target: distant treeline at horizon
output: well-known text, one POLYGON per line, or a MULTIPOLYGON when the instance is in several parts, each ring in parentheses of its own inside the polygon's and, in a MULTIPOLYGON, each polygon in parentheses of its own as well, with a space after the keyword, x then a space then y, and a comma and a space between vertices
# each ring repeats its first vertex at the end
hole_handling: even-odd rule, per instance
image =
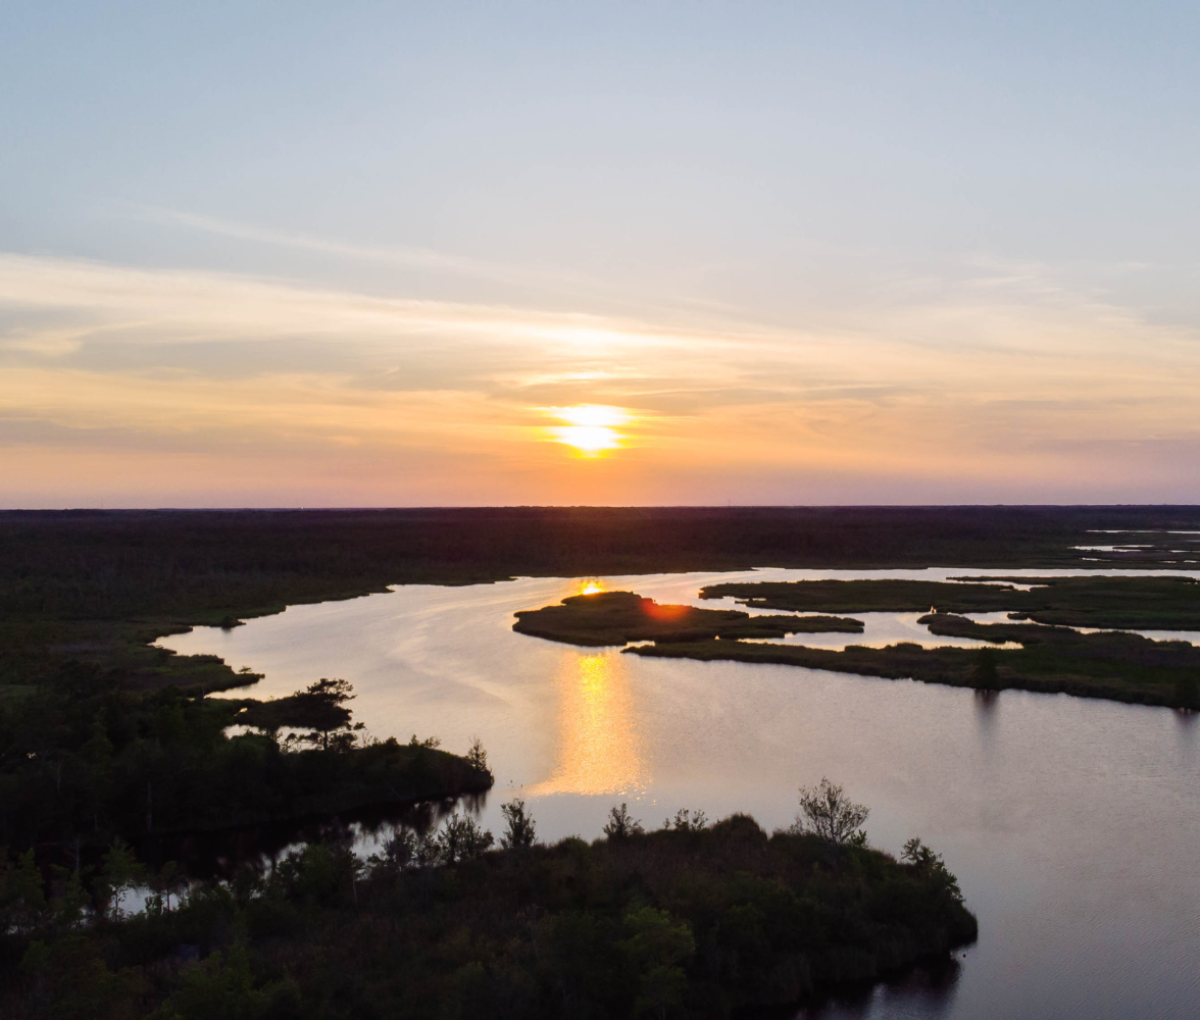
POLYGON ((1082 566, 1111 561, 1142 566, 1162 566, 1168 550, 1142 535, 1153 548, 1139 555, 1083 554, 1074 545, 1098 544, 1096 531, 1172 531, 1200 529, 1200 506, 772 506, 768 507, 528 507, 352 509, 77 510, 0 510, 0 570, 62 571, 61 554, 73 556, 72 571, 89 568, 92 556, 134 567, 159 544, 177 571, 201 565, 217 568, 314 570, 361 577, 366 571, 399 583, 424 572, 452 573, 458 567, 471 574, 638 572, 689 569, 733 569, 760 566, 880 566, 977 565, 1082 566))
POLYGON ((288 605, 360 596, 405 583, 458 584, 497 581, 517 576, 586 576, 771 567, 847 569, 944 567, 1096 569, 1109 566, 1188 570, 1177 550, 1195 544, 1183 531, 1200 531, 1200 507, 814 507, 490 508, 363 510, 180 510, 0 511, 0 695, 13 696, 79 662, 111 672, 118 686, 145 690, 198 690, 234 686, 229 668, 213 658, 175 656, 147 645, 163 635, 198 625, 234 625, 243 618, 280 612, 288 605), (1098 551, 1077 546, 1121 545, 1120 531, 1139 531, 1136 551, 1098 551))

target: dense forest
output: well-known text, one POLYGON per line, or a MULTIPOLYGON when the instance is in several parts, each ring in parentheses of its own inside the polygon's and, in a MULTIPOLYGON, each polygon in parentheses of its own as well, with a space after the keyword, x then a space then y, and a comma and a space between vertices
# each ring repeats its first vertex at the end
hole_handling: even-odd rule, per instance
POLYGON ((85 919, 78 884, 62 869, 48 887, 27 855, 0 875, 0 1010, 6 1018, 208 1020, 212 1018, 507 1018, 728 1017, 749 1007, 793 1004, 814 993, 885 977, 921 959, 938 959, 976 937, 976 920, 964 907, 958 885, 936 854, 913 839, 900 862, 865 846, 865 838, 835 823, 857 824, 866 813, 849 804, 820 824, 767 836, 751 818, 736 815, 715 825, 684 811, 659 831, 646 833, 622 806, 614 809, 603 839, 540 846, 523 803, 506 805, 508 827, 499 846, 468 817, 454 816, 433 836, 400 829, 382 852, 363 862, 342 842, 311 843, 266 867, 247 864, 228 883, 200 885, 181 904, 169 874, 148 878, 156 891, 144 913, 121 917, 120 892, 147 877, 119 846, 105 857, 98 908, 85 919))

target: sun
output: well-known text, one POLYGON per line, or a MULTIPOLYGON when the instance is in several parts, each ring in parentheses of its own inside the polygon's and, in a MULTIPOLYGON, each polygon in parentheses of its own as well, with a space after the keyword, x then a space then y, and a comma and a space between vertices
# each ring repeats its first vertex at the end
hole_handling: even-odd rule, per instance
POLYGON ((616 427, 628 423, 632 416, 621 408, 603 405, 581 405, 573 407, 559 407, 547 409, 548 413, 567 424, 548 429, 554 441, 573 447, 579 455, 586 457, 598 457, 608 451, 620 448, 623 437, 616 427))
POLYGON ((606 590, 602 582, 597 580, 590 580, 582 583, 580 589, 579 594, 584 595, 598 594, 606 590))
POLYGON ((566 426, 556 430, 560 442, 571 446, 584 455, 597 456, 605 451, 619 448, 620 435, 613 429, 605 426, 566 426))

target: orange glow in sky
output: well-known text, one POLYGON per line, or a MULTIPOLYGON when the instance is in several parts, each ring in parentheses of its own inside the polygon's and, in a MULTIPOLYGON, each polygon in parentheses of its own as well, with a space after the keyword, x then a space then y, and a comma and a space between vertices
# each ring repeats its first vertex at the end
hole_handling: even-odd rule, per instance
POLYGON ((1080 34, 1058 4, 1007 4, 1001 32, 991 4, 928 5, 955 13, 900 32, 843 4, 719 4, 683 33, 666 5, 630 4, 639 32, 607 32, 614 4, 544 4, 536 16, 513 18, 506 4, 472 4, 469 33, 455 4, 408 4, 290 5, 286 33, 246 25, 242 4, 157 4, 151 20, 134 4, 105 5, 103 16, 61 18, 58 3, 21 3, 19 31, 0 28, 0 88, 6 132, 0 198, 0 508, 937 505, 942 504, 1200 504, 1200 296, 1196 285, 1195 112, 1200 66, 1183 40, 1195 36, 1195 5, 1108 5, 1080 34), (313 60, 323 68, 319 104, 297 101, 313 89, 313 60))
POLYGON ((554 441, 573 447, 579 455, 586 457, 597 457, 608 451, 620 448, 623 437, 617 430, 617 426, 628 423, 632 417, 620 408, 597 405, 582 405, 574 407, 550 408, 550 414, 567 424, 549 429, 554 441))
POLYGON ((1137 501, 1151 491, 1181 503, 1195 500, 1196 427, 1200 350, 1175 326, 1150 323, 1083 300, 1045 307, 1024 298, 1025 277, 958 296, 956 304, 873 309, 852 321, 767 329, 755 323, 700 321, 684 329, 667 310, 636 317, 592 315, 582 344, 579 315, 541 310, 377 297, 292 283, 0 252, 0 313, 15 324, 0 340, 0 506, 318 506, 617 505, 1137 501))

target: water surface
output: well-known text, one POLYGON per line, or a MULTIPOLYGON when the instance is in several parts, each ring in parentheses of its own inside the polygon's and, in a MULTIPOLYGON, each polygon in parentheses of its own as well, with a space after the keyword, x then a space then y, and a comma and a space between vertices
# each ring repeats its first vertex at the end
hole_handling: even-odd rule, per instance
MULTIPOLYGON (((542 607, 581 590, 581 580, 543 578, 457 588, 410 586, 354 600, 296 607, 227 632, 207 627, 160 642, 182 653, 207 652, 267 675, 251 692, 258 698, 288 694, 319 677, 345 677, 356 686, 355 714, 378 738, 438 735, 447 749, 463 752, 477 734, 489 752, 497 783, 482 812, 483 823, 499 831, 499 804, 518 793, 529 801, 542 838, 596 837, 611 805, 627 800, 634 815, 653 825, 682 807, 705 810, 711 819, 744 810, 769 829, 792 822, 797 788, 828 776, 873 809, 867 827, 873 844, 894 853, 915 834, 944 854, 980 921, 980 941, 960 956, 957 974, 920 975, 811 1012, 822 1017, 1073 1018, 1196 1017, 1200 1010, 1200 720, 1164 709, 1013 691, 986 698, 971 690, 838 674, 786 666, 642 658, 612 649, 581 649, 513 633, 512 612, 542 607)), ((598 578, 608 589, 628 589, 664 601, 718 607, 695 597, 703 585, 720 581, 907 576, 932 580, 969 573, 959 569, 921 571, 763 571, 598 578)), ((866 635, 802 635, 826 647, 922 639, 913 614, 868 614, 866 635)))

